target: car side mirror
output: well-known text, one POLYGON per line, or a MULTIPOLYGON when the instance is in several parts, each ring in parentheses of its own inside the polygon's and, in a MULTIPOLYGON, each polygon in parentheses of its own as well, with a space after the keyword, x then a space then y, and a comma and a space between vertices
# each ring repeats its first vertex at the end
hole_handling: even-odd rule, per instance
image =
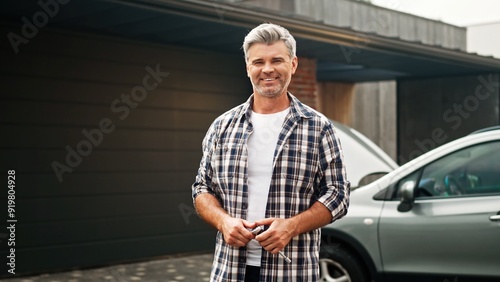
POLYGON ((401 186, 401 190, 400 192, 401 198, 400 203, 396 209, 400 212, 407 212, 411 210, 413 208, 414 202, 415 181, 411 180, 406 182, 401 186))

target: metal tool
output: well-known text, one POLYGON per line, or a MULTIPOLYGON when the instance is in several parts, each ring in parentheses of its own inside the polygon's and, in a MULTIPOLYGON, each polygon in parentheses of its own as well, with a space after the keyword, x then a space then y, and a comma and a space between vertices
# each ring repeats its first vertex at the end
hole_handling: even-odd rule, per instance
MULTIPOLYGON (((261 233, 264 229, 264 227, 262 224, 261 226, 257 226, 257 227, 251 230, 252 234, 257 235, 261 233)), ((288 263, 291 263, 291 259, 286 256, 282 251, 279 251, 279 255, 288 263)))

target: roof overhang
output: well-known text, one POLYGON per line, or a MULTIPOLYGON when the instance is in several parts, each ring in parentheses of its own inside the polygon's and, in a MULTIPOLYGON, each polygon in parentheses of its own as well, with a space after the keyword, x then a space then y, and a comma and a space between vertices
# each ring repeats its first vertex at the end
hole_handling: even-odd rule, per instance
MULTIPOLYGON (((244 37, 250 29, 263 22, 272 22, 287 27, 297 40, 297 56, 316 58, 318 63, 318 80, 345 81, 354 82, 388 80, 404 78, 466 75, 500 71, 500 60, 459 51, 365 33, 336 27, 294 15, 284 15, 265 9, 261 9, 242 3, 229 4, 225 2, 197 0, 111 0, 107 1, 91 0, 84 1, 74 0, 60 7, 60 13, 50 20, 49 25, 56 28, 112 35, 136 40, 193 47, 234 54, 243 54, 240 48, 244 37)), ((27 4, 8 1, 8 5, 3 3, 0 15, 9 22, 21 24, 21 17, 32 15, 40 9, 37 3, 27 4)))

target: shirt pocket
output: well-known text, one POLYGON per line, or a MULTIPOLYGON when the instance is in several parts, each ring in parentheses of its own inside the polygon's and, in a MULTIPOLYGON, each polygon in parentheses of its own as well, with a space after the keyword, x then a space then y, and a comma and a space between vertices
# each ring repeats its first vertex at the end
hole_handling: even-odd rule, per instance
POLYGON ((218 192, 222 195, 229 193, 238 188, 236 186, 243 184, 241 182, 244 176, 245 167, 245 158, 242 157, 243 152, 243 148, 242 144, 233 142, 219 142, 212 156, 212 167, 214 171, 215 181, 219 190, 218 192))
POLYGON ((282 172, 287 184, 292 186, 295 190, 299 190, 302 192, 306 192, 313 189, 313 182, 318 166, 318 155, 316 146, 308 142, 301 144, 288 144, 284 145, 282 157, 283 162, 282 165, 282 172))
POLYGON ((274 170, 276 174, 269 195, 271 203, 276 208, 268 211, 270 217, 275 217, 288 218, 293 216, 308 209, 315 198, 314 180, 318 165, 317 157, 318 153, 314 145, 309 142, 297 142, 289 141, 282 146, 277 156, 274 170))

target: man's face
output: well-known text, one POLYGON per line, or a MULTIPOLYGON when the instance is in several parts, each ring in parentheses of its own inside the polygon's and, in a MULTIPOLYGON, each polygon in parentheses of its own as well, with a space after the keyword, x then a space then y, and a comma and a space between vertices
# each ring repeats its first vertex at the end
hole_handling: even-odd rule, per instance
POLYGON ((284 42, 280 40, 272 45, 268 45, 263 43, 255 43, 248 49, 247 74, 251 81, 255 93, 267 97, 276 97, 286 93, 289 84, 291 80, 291 76, 295 73, 298 63, 297 57, 291 59, 284 42))

